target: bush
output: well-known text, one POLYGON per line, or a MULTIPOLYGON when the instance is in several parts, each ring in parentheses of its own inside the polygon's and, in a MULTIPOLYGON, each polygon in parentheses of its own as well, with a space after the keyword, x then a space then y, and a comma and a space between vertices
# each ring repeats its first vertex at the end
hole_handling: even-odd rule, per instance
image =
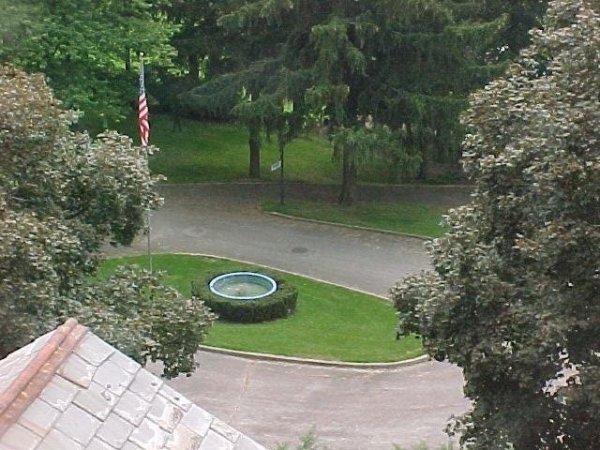
POLYGON ((192 281, 192 296, 202 301, 214 312, 218 314, 221 319, 234 322, 253 323, 271 320, 288 316, 295 311, 298 293, 296 288, 289 284, 286 280, 275 274, 261 271, 261 273, 273 278, 277 284, 276 292, 262 298, 254 300, 238 300, 225 298, 212 293, 209 288, 210 281, 218 276, 235 271, 236 270, 225 272, 207 272, 200 276, 197 281, 192 281))

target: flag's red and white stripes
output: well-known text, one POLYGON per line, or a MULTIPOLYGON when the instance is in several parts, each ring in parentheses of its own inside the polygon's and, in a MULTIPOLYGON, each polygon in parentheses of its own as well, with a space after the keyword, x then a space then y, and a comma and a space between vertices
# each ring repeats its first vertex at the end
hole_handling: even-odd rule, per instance
POLYGON ((138 125, 141 144, 143 146, 147 146, 149 138, 149 114, 146 95, 145 91, 144 74, 144 65, 142 60, 140 65, 139 82, 138 114, 138 125))

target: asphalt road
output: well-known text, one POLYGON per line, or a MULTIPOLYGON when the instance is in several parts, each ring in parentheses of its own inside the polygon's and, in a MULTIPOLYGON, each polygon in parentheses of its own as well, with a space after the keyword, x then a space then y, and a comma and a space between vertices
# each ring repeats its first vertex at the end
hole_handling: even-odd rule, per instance
MULTIPOLYGON (((259 361, 200 352, 200 367, 193 376, 171 381, 173 386, 212 413, 271 448, 282 442, 294 442, 313 427, 322 443, 332 450, 391 449, 394 443, 408 448, 423 442, 435 447, 449 441, 443 430, 449 416, 464 412, 469 405, 462 395, 462 376, 460 370, 448 364, 428 362, 402 368, 377 370, 330 368, 275 362, 259 361)), ((382 295, 402 276, 429 268, 423 240, 405 237, 285 219, 261 214, 256 207, 258 200, 277 198, 276 186, 263 184, 165 186, 161 187, 165 200, 164 208, 152 214, 151 245, 153 252, 184 252, 216 255, 269 266, 382 295)), ((453 206, 467 201, 468 191, 459 189, 398 187, 392 189, 370 188, 361 190, 358 197, 387 199, 398 198, 453 206)), ((289 187, 288 196, 306 198, 334 196, 335 188, 297 185, 289 187)), ((140 238, 128 249, 112 250, 109 254, 143 253, 146 249, 146 238, 140 238)))

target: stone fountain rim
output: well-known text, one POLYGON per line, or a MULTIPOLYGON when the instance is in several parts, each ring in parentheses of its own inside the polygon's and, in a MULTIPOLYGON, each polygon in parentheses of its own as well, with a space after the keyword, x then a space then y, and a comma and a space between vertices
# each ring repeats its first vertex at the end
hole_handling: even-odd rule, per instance
POLYGON ((271 277, 267 275, 256 272, 244 271, 237 271, 235 272, 230 272, 219 275, 211 279, 209 283, 209 289, 211 293, 220 297, 232 300, 256 300, 264 298, 272 294, 277 290, 278 286, 277 282, 271 277), (214 287, 215 283, 223 279, 234 276, 238 276, 239 275, 250 275, 267 281, 272 286, 266 293, 253 296, 233 296, 216 291, 214 287))

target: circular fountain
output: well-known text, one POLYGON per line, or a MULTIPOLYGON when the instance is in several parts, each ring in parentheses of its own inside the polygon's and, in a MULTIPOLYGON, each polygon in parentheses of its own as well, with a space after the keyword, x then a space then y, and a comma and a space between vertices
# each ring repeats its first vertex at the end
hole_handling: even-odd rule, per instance
POLYGON ((272 278, 262 274, 251 272, 235 272, 224 274, 216 277, 211 280, 209 284, 209 288, 212 293, 228 299, 243 300, 256 300, 270 295, 276 291, 277 287, 277 283, 272 278))
POLYGON ((226 273, 209 271, 199 276, 198 280, 192 282, 192 293, 193 297, 203 302, 224 321, 254 323, 286 317, 293 313, 296 307, 298 293, 297 289, 283 278, 276 274, 268 274, 245 271, 232 271, 226 273))

